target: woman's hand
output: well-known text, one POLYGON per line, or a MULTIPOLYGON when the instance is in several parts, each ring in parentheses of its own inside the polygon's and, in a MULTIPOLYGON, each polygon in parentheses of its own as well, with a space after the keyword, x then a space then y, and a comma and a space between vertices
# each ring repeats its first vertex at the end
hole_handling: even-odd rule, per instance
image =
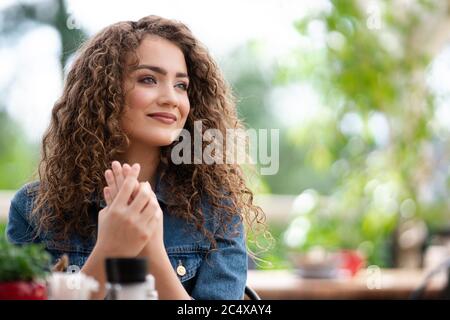
MULTIPOLYGON (((127 164, 123 164, 123 169, 118 161, 112 161, 112 169, 105 170, 105 178, 108 186, 104 188, 104 192, 105 200, 108 207, 115 198, 125 179, 131 172, 131 167, 127 164), (109 195, 109 200, 106 196, 107 192, 109 195)), ((139 188, 142 183, 140 183, 136 180, 133 192, 130 201, 134 198, 139 189, 139 188)))
POLYGON ((161 212, 156 209, 152 197, 152 192, 149 183, 140 184, 138 189, 134 188, 139 184, 137 179, 140 169, 140 165, 136 164, 129 168, 128 176, 121 181, 121 185, 113 199, 109 187, 105 187, 104 192, 105 199, 108 205, 99 212, 99 224, 98 237, 96 247, 108 256, 125 257, 133 257, 138 255, 145 246, 151 237, 162 216, 161 212))
POLYGON ((82 272, 97 279, 100 284, 100 290, 91 298, 100 299, 105 298, 105 289, 106 277, 104 265, 105 258, 117 256, 129 257, 142 256, 147 258, 149 262, 149 272, 155 276, 155 285, 160 299, 191 299, 186 291, 173 268, 164 246, 163 237, 163 215, 155 195, 148 183, 139 183, 137 179, 140 170, 139 165, 132 166, 124 165, 123 171, 119 163, 114 162, 112 166, 119 174, 116 180, 113 170, 106 170, 105 175, 109 184, 104 189, 104 194, 107 205, 99 214, 99 229, 97 243, 93 251, 82 268, 82 272), (137 209, 142 207, 141 212, 137 209))
MULTIPOLYGON (((129 200, 130 202, 134 200, 141 189, 145 186, 150 187, 149 200, 147 209, 155 216, 150 225, 149 226, 151 235, 149 240, 143 249, 139 252, 138 256, 149 256, 152 252, 154 257, 156 253, 165 251, 163 239, 163 214, 156 197, 148 182, 140 183, 136 180, 133 192, 129 200)), ((128 164, 124 164, 123 168, 118 161, 113 161, 112 166, 112 170, 105 170, 105 176, 108 186, 104 188, 105 200, 108 207, 112 203, 118 194, 119 191, 128 177, 131 173, 132 169, 128 164)))

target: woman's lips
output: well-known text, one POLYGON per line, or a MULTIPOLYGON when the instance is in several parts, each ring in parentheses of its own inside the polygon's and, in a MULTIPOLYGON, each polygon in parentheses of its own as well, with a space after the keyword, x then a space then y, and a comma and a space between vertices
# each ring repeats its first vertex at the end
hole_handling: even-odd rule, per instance
POLYGON ((172 124, 176 122, 176 116, 172 115, 173 114, 161 113, 154 113, 148 115, 149 117, 165 124, 172 124))

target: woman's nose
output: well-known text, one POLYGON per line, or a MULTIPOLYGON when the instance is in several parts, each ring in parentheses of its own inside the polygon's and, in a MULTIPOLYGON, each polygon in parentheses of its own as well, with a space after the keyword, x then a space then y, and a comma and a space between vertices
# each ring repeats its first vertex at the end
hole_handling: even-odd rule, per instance
POLYGON ((169 85, 162 87, 161 89, 159 97, 159 103, 162 105, 173 107, 177 106, 178 102, 178 99, 176 95, 175 88, 169 85))

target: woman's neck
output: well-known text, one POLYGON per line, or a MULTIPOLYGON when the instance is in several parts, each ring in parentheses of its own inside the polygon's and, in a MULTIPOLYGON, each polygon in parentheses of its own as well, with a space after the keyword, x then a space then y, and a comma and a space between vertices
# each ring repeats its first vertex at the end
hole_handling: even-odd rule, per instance
POLYGON ((138 179, 141 182, 149 181, 153 189, 155 186, 157 169, 159 165, 160 159, 160 147, 150 147, 130 142, 128 149, 125 154, 120 157, 121 164, 127 163, 132 166, 135 163, 139 163, 141 168, 138 179))

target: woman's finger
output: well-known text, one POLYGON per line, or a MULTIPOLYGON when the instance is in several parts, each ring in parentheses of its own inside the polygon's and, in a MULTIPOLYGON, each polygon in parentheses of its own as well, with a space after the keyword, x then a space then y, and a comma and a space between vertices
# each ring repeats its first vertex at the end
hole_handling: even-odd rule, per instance
POLYGON ((111 192, 109 187, 105 187, 103 191, 104 191, 104 195, 105 201, 108 207, 109 206, 110 206, 112 202, 111 196, 111 192))
POLYGON ((131 170, 129 174, 125 179, 123 184, 120 189, 116 197, 113 201, 115 203, 119 203, 128 204, 131 196, 135 188, 138 175, 139 175, 140 169, 140 165, 138 164, 134 164, 131 169, 131 170))
POLYGON ((138 193, 139 192, 140 184, 143 184, 141 183, 140 183, 136 180, 134 189, 128 203, 128 205, 134 200, 138 193))
POLYGON ((131 168, 129 164, 125 163, 123 166, 122 171, 123 169, 123 176, 126 177, 129 173, 131 170, 131 168))
POLYGON ((114 199, 118 191, 115 180, 112 170, 109 169, 105 171, 105 178, 109 188, 111 199, 114 199))
POLYGON ((115 180, 117 189, 120 190, 121 187, 124 181, 124 177, 122 171, 122 167, 119 161, 113 161, 112 164, 112 169, 114 173, 115 180))
POLYGON ((140 212, 146 207, 148 203, 151 199, 151 191, 152 193, 150 186, 148 182, 147 182, 140 184, 139 190, 136 196, 130 205, 130 209, 136 212, 142 213, 140 212))
POLYGON ((162 214, 162 212, 159 208, 155 210, 155 209, 152 205, 148 205, 144 210, 139 217, 140 223, 141 223, 147 227, 145 228, 153 229, 157 227, 157 219, 159 219, 162 214))
MULTIPOLYGON (((122 171, 124 179, 128 176, 131 171, 131 167, 129 164, 125 163, 122 168, 122 171)), ((130 204, 136 196, 139 190, 140 184, 137 180, 136 182, 136 185, 133 192, 131 196, 128 204, 130 204)))

